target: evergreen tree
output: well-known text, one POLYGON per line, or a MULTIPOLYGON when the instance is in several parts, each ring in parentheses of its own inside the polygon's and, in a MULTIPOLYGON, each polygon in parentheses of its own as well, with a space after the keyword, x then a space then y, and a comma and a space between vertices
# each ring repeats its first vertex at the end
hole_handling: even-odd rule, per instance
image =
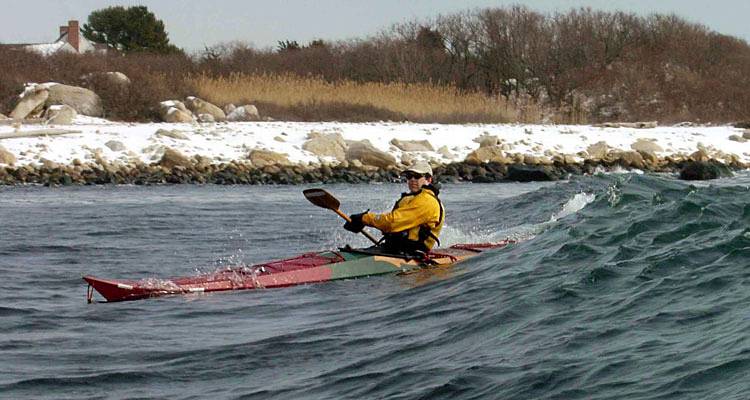
POLYGON ((126 8, 121 6, 115 6, 93 11, 88 18, 88 22, 83 25, 82 32, 85 38, 94 42, 103 43, 111 47, 124 52, 131 52, 146 51, 164 53, 182 52, 178 48, 170 43, 162 21, 158 19, 144 6, 135 6, 126 8))

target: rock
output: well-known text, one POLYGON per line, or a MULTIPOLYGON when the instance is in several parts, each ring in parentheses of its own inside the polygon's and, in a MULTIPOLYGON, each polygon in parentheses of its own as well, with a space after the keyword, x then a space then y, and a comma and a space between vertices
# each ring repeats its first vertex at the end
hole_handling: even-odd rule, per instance
POLYGON ((70 106, 79 114, 95 117, 102 117, 104 113, 101 99, 97 94, 90 90, 85 88, 60 84, 56 84, 48 87, 49 95, 45 102, 45 106, 49 106, 57 104, 62 104, 70 106))
POLYGON ((603 141, 601 141, 594 144, 588 146, 586 151, 587 151, 589 158, 596 160, 600 160, 605 159, 607 155, 611 149, 607 143, 603 141))
POLYGON ((100 83, 104 82, 109 84, 113 86, 118 86, 122 88, 129 86, 131 83, 130 79, 124 74, 120 72, 114 71, 109 72, 94 72, 86 74, 81 77, 81 80, 85 86, 89 86, 93 83, 100 83))
POLYGON ((181 131, 177 130, 158 129, 155 133, 154 135, 156 136, 167 137, 179 140, 189 140, 189 137, 181 131))
POLYGON ((10 118, 1 113, 0 114, 0 121, 5 120, 11 119, 10 118))
POLYGON ((658 121, 643 121, 639 122, 611 122, 599 124, 593 126, 602 127, 624 128, 647 129, 652 128, 656 128, 658 124, 658 121))
POLYGON ((50 125, 68 125, 72 124, 73 120, 77 114, 75 110, 71 107, 67 105, 52 105, 46 110, 44 117, 46 119, 46 123, 50 125))
POLYGON ((260 117, 257 108, 253 105, 245 105, 236 108, 225 117, 229 121, 237 122, 246 121, 255 121, 260 119, 260 117))
POLYGON ((125 145, 121 142, 120 141, 110 140, 105 143, 105 146, 109 148, 112 151, 118 152, 121 151, 125 151, 126 149, 125 145))
POLYGON ((192 114, 185 106, 182 102, 174 100, 160 102, 160 113, 162 121, 172 123, 190 123, 195 121, 195 120, 192 114))
POLYGON ((340 133, 336 133, 324 134, 316 132, 312 132, 308 135, 308 139, 302 146, 303 149, 312 153, 319 157, 332 157, 339 161, 342 161, 346 159, 346 153, 347 145, 340 133))
POLYGON ((170 169, 176 166, 187 167, 191 166, 192 164, 191 160, 187 157, 176 150, 171 148, 166 148, 159 162, 159 165, 170 169))
POLYGON ((390 141, 390 143, 402 151, 434 151, 434 149, 428 140, 405 140, 403 141, 395 138, 390 141))
POLYGON ((682 167, 679 174, 680 179, 687 180, 706 180, 715 179, 721 177, 730 177, 733 175, 727 166, 716 161, 711 160, 709 161, 687 161, 682 167))
POLYGON ((277 153, 272 151, 266 150, 255 149, 249 153, 248 157, 253 165, 257 168, 263 168, 270 165, 287 165, 291 164, 287 157, 289 157, 285 154, 277 153))
POLYGON ((490 162, 497 162, 503 164, 511 163, 511 161, 505 154, 500 146, 495 145, 493 146, 482 146, 468 154, 465 160, 468 164, 475 165, 490 162))
POLYGON ((104 75, 113 83, 123 85, 128 85, 132 82, 131 81, 124 73, 116 71, 113 71, 109 72, 105 72, 104 75))
POLYGON ((659 157, 653 152, 647 151, 643 151, 639 150, 638 152, 641 156, 644 162, 649 166, 653 168, 659 165, 659 157))
POLYGON ((400 160, 401 164, 406 166, 411 165, 413 164, 415 160, 414 159, 408 152, 405 152, 401 154, 401 158, 400 160))
POLYGON ((471 140, 476 143, 478 143, 480 147, 487 147, 496 146, 500 145, 501 141, 497 136, 493 135, 489 135, 486 133, 471 140))
POLYGON ((742 137, 745 139, 750 139, 750 129, 745 129, 743 132, 742 137))
POLYGON ((728 139, 732 141, 743 143, 747 141, 747 139, 741 136, 737 135, 730 135, 728 139))
MULTIPOLYGON (((192 113, 199 116, 200 121, 200 114, 207 114, 213 116, 213 121, 209 122, 219 121, 226 121, 226 115, 222 109, 211 103, 196 97, 191 96, 186 98, 185 105, 192 113)), ((206 122, 210 121, 203 121, 206 122)))
POLYGON ((45 158, 41 158, 40 161, 43 167, 49 169, 54 169, 59 167, 61 165, 60 164, 45 158))
POLYGON ((701 146, 699 146, 698 150, 690 155, 689 158, 690 160, 698 162, 705 162, 709 161, 710 158, 706 150, 706 149, 701 146))
POLYGON ((225 115, 229 115, 230 113, 236 109, 236 107, 234 104, 230 103, 228 104, 226 104, 223 108, 225 115))
POLYGON ((644 139, 640 138, 635 142, 630 145, 631 149, 636 151, 643 152, 649 152, 656 153, 665 151, 654 141, 648 139, 644 139))
POLYGON ((33 115, 42 111, 43 107, 49 96, 49 92, 46 86, 42 85, 28 86, 18 103, 11 113, 9 118, 16 119, 23 119, 33 115))
POLYGON ((559 179, 559 178, 550 167, 544 166, 509 165, 507 169, 507 174, 506 179, 513 181, 522 182, 549 181, 554 181, 559 179))
POLYGON ((456 158, 456 155, 451 152, 447 146, 442 146, 436 151, 446 159, 452 159, 456 158))
POLYGON ((346 152, 346 160, 350 162, 357 160, 363 164, 377 167, 383 169, 396 165, 396 159, 388 153, 379 150, 367 142, 352 142, 349 146, 346 152))
POLYGON ((2 146, 0 146, 0 164, 5 164, 11 166, 13 166, 17 161, 15 155, 7 150, 2 146))
POLYGON ((198 121, 201 122, 207 123, 216 122, 216 121, 213 115, 209 114, 202 113, 197 116, 198 121))
POLYGON ((616 159, 625 167, 641 169, 645 169, 645 163, 643 158, 639 152, 635 151, 622 151, 615 154, 616 159))
POLYGON ((553 164, 552 160, 545 156, 540 156, 530 155, 526 154, 525 156, 524 154, 524 159, 523 163, 527 165, 551 165, 553 164))

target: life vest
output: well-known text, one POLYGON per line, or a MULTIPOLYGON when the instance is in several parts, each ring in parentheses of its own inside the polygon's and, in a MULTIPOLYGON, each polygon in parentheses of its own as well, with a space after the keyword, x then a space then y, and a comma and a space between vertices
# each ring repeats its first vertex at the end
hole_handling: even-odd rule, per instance
POLYGON ((413 253, 417 251, 428 252, 439 241, 438 237, 444 221, 444 208, 438 197, 439 192, 437 188, 431 185, 425 185, 416 193, 403 193, 400 199, 395 204, 391 212, 382 214, 367 213, 363 217, 363 222, 367 225, 376 227, 384 233, 382 245, 386 251, 413 253))

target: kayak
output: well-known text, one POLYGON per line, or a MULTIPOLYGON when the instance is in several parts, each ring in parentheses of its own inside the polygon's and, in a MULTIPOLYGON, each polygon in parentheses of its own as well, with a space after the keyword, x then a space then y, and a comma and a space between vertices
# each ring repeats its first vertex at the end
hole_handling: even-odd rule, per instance
POLYGON ((509 239, 500 242, 490 243, 458 244, 447 248, 437 249, 419 257, 389 254, 381 252, 378 248, 357 249, 346 247, 338 250, 307 253, 294 257, 257 264, 225 268, 210 273, 193 276, 167 279, 149 278, 138 280, 102 279, 92 276, 82 277, 88 284, 87 299, 90 303, 94 301, 94 289, 108 302, 135 300, 168 295, 284 287, 305 284, 386 274, 407 273, 429 268, 450 266, 479 254, 486 250, 500 248, 512 243, 509 239))

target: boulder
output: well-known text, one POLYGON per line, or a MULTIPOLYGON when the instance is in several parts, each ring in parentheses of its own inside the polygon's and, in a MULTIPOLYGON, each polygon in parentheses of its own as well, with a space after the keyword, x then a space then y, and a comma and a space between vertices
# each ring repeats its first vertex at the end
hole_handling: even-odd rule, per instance
POLYGON ((11 113, 9 118, 16 119, 23 119, 41 112, 45 103, 49 97, 49 92, 46 87, 39 85, 31 87, 27 87, 26 91, 21 95, 21 99, 11 113))
POLYGON ((77 114, 75 110, 71 107, 67 105, 52 105, 46 110, 44 117, 46 120, 47 124, 54 125, 70 125, 73 121, 77 114))
POLYGON ((743 132, 742 137, 745 139, 750 139, 750 129, 745 129, 743 132))
POLYGON ((506 179, 513 181, 522 182, 549 181, 554 181, 560 179, 551 168, 546 166, 509 165, 507 169, 507 174, 506 179))
POLYGON ((707 151, 704 147, 700 146, 698 146, 698 150, 693 153, 689 156, 689 159, 696 162, 706 162, 710 160, 710 156, 709 156, 707 151))
POLYGON ((60 84, 55 84, 48 87, 49 95, 45 102, 45 106, 49 106, 57 104, 62 104, 70 106, 79 114, 95 117, 102 117, 104 113, 101 99, 97 94, 90 90, 85 88, 60 84))
POLYGON ((4 120, 8 120, 10 118, 4 115, 5 114, 0 113, 0 121, 4 120))
POLYGON ((552 165, 553 161, 549 158, 545 156, 540 156, 525 154, 524 156, 523 163, 527 165, 552 165))
POLYGON ((191 96, 186 98, 185 105, 192 113, 199 116, 202 114, 207 114, 212 116, 214 121, 222 121, 226 120, 226 115, 222 109, 211 103, 196 97, 191 96))
POLYGON ((267 166, 274 165, 287 165, 291 164, 288 159, 286 154, 277 153, 272 151, 266 150, 255 149, 249 153, 248 157, 253 165, 257 168, 263 168, 267 166))
POLYGON ((81 80, 85 86, 89 86, 93 83, 106 83, 112 86, 125 88, 131 84, 130 79, 124 74, 120 72, 114 71, 110 72, 94 72, 86 74, 81 77, 81 80))
POLYGON ((658 121, 641 121, 639 122, 610 122, 599 124, 594 126, 600 127, 619 128, 626 128, 645 129, 656 128, 658 124, 658 121))
POLYGON ((190 114, 176 108, 172 107, 166 111, 162 118, 164 122, 173 123, 190 123, 195 121, 194 117, 190 114))
POLYGON ((645 163, 644 159, 640 153, 636 151, 623 151, 616 153, 616 157, 619 161, 622 166, 631 168, 644 169, 645 167, 645 163))
POLYGON ((730 177, 733 175, 727 166, 718 162, 713 160, 707 161, 687 161, 682 167, 679 174, 680 179, 687 180, 706 180, 715 179, 721 177, 730 177))
POLYGON ((434 151, 434 149, 428 140, 401 140, 394 138, 389 142, 397 148, 403 151, 434 151))
POLYGON ((254 105, 246 105, 237 107, 226 116, 226 120, 236 122, 249 121, 256 121, 260 119, 259 113, 257 109, 254 105))
POLYGON ((646 164, 652 167, 656 167, 659 163, 659 159, 657 155, 653 152, 647 151, 643 151, 639 150, 638 153, 639 153, 646 164))
POLYGON ((312 132, 308 135, 308 139, 302 146, 303 149, 312 153, 319 157, 332 157, 339 161, 342 161, 346 159, 346 152, 347 146, 343 138, 340 133, 336 133, 324 134, 316 132, 312 132))
POLYGON ((640 152, 650 152, 654 153, 663 152, 663 148, 656 143, 652 140, 640 138, 635 142, 630 145, 631 149, 640 152))
POLYGON ((189 123, 195 120, 192 114, 185 106, 182 102, 174 100, 167 101, 160 102, 160 113, 162 121, 172 123, 189 123))
POLYGON ((485 134, 479 136, 471 140, 477 144, 478 143, 480 147, 487 147, 496 146, 500 145, 501 141, 497 136, 493 135, 489 135, 485 133, 485 134))
POLYGON ((112 151, 118 152, 121 151, 125 151, 126 149, 125 145, 121 142, 120 141, 110 140, 105 143, 105 146, 109 148, 112 151))
POLYGON ((4 164, 12 166, 16 163, 17 160, 14 154, 5 149, 4 147, 0 146, 0 164, 4 164))
POLYGON ((198 114, 197 118, 199 122, 209 123, 212 122, 216 122, 216 120, 213 115, 209 114, 201 113, 203 114, 198 114))
POLYGON ((603 141, 601 141, 594 144, 588 146, 586 150, 590 159, 598 160, 605 159, 607 155, 611 149, 609 145, 603 141))
POLYGON ((442 146, 436 151, 446 159, 453 159, 457 156, 451 152, 447 146, 442 146))
POLYGON ((171 148, 166 148, 159 162, 159 165, 170 169, 176 166, 189 167, 193 164, 190 159, 176 150, 171 148))
POLYGON ((503 164, 509 164, 511 161, 505 154, 501 147, 496 145, 492 146, 483 146, 469 153, 465 159, 466 162, 473 165, 478 165, 482 163, 493 162, 497 162, 503 164))
POLYGON ((116 71, 112 71, 108 72, 105 72, 104 75, 113 83, 121 85, 128 85, 132 82, 131 81, 124 73, 116 71))
POLYGON ((223 108, 225 115, 229 115, 230 113, 236 109, 236 107, 234 104, 230 103, 228 104, 226 104, 223 108))
POLYGON ((730 135, 728 139, 732 141, 743 143, 747 141, 747 139, 742 136, 736 135, 730 135))
POLYGON ((383 169, 396 165, 396 159, 391 154, 378 150, 368 142, 363 141, 361 142, 351 142, 346 152, 346 160, 350 162, 356 160, 360 161, 363 165, 368 165, 377 167, 383 169))
POLYGON ((159 129, 155 132, 155 136, 167 137, 179 140, 188 140, 189 138, 187 135, 182 132, 178 130, 159 129))

